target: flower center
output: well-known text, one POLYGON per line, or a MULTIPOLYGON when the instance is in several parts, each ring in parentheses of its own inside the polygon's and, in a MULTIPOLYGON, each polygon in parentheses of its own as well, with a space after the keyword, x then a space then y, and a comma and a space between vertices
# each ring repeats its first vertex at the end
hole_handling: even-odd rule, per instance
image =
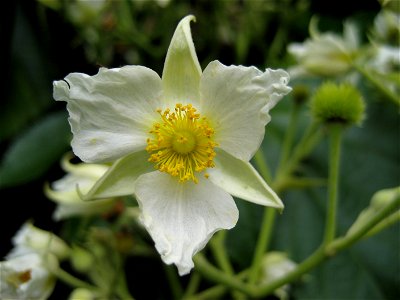
MULTIPOLYGON (((150 133, 154 137, 147 139, 147 150, 150 154, 149 162, 155 162, 155 167, 162 172, 166 172, 175 177, 179 177, 179 181, 183 182, 189 180, 193 180, 196 184, 198 181, 194 172, 201 172, 207 168, 215 167, 213 160, 216 154, 213 148, 217 145, 212 138, 214 131, 209 125, 208 121, 203 117, 201 118, 196 109, 190 104, 184 106, 181 104, 176 104, 174 111, 166 109, 163 113, 161 109, 157 110, 163 122, 154 124, 150 133)), ((209 175, 205 174, 206 178, 209 175)))

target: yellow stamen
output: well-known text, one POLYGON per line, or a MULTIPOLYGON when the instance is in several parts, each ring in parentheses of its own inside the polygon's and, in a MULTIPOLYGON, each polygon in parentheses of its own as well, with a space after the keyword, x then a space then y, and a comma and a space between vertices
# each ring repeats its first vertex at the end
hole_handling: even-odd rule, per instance
POLYGON ((207 168, 211 168, 215 166, 213 160, 216 154, 213 148, 217 145, 212 138, 215 131, 210 127, 206 118, 200 118, 200 114, 197 111, 191 104, 185 105, 177 103, 173 111, 166 109, 163 113, 161 109, 156 110, 161 115, 162 122, 154 124, 150 132, 154 138, 148 138, 146 150, 150 153, 149 161, 155 163, 155 168, 162 172, 166 172, 175 177, 179 177, 179 181, 183 182, 192 179, 195 183, 199 182, 194 172, 201 172, 207 168))

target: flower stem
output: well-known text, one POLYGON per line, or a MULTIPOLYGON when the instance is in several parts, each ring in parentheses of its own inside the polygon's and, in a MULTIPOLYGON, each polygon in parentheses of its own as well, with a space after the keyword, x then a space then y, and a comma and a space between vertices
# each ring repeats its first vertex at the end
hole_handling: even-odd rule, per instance
POLYGON ((290 117, 288 125, 283 143, 281 154, 281 156, 278 168, 278 172, 279 172, 288 160, 289 157, 291 152, 297 127, 298 123, 298 117, 300 109, 300 105, 299 105, 293 101, 293 108, 292 108, 290 117))
POLYGON ((257 281, 259 273, 262 263, 262 259, 265 252, 266 252, 270 242, 272 234, 276 213, 276 209, 272 208, 265 208, 261 228, 257 242, 255 250, 251 267, 251 271, 249 277, 249 283, 253 284, 257 281))
MULTIPOLYGON (((398 198, 375 215, 358 229, 351 234, 343 237, 337 238, 327 244, 323 244, 293 270, 287 273, 283 276, 277 279, 262 285, 257 286, 243 283, 240 279, 243 274, 233 277, 217 269, 213 266, 200 254, 195 257, 195 261, 197 269, 206 278, 214 282, 222 284, 226 287, 236 289, 252 297, 257 298, 263 297, 270 294, 278 288, 295 280, 315 267, 322 262, 338 252, 349 247, 359 240, 378 224, 400 207, 400 197, 396 197, 398 198)), ((227 290, 222 287, 214 287, 205 292, 197 295, 202 295, 202 297, 192 299, 215 299, 211 296, 222 295, 227 290)))
POLYGON ((171 289, 171 291, 173 298, 177 300, 182 299, 183 292, 179 279, 175 270, 174 270, 172 266, 166 265, 163 264, 165 273, 171 289))
POLYGON ((378 233, 386 228, 391 226, 395 224, 400 221, 400 211, 398 211, 389 216, 383 221, 378 224, 367 233, 364 237, 370 237, 378 233))
POLYGON ((75 277, 61 268, 57 268, 53 270, 52 269, 53 274, 60 280, 70 286, 76 288, 83 288, 91 290, 99 290, 99 288, 88 283, 82 280, 75 277))
POLYGON ((392 214, 395 209, 399 209, 400 203, 400 197, 399 197, 388 205, 356 231, 352 234, 344 237, 338 238, 326 245, 322 244, 316 251, 300 264, 295 269, 284 276, 257 288, 254 292, 254 297, 261 297, 270 294, 276 289, 295 280, 328 258, 340 251, 349 247, 359 240, 370 230, 389 215, 392 214))
MULTIPOLYGON (((261 262, 264 254, 267 251, 271 238, 276 215, 276 210, 271 208, 265 208, 260 231, 257 242, 254 254, 249 277, 249 283, 252 284, 256 283, 261 266, 261 262)), ((287 180, 281 178, 287 178, 295 167, 304 156, 310 152, 298 152, 296 160, 292 162, 292 167, 286 168, 289 157, 291 152, 298 121, 298 117, 300 106, 294 103, 288 126, 283 143, 282 153, 277 173, 277 178, 285 181, 287 180)), ((311 126, 306 132, 304 138, 300 141, 301 147, 300 149, 306 149, 311 151, 315 143, 310 133, 314 132, 314 126, 311 126), (311 147, 306 147, 304 146, 311 142, 311 147)), ((270 176, 269 173, 263 172, 266 162, 260 159, 255 161, 256 162, 262 176, 267 180, 266 176, 270 176)), ((278 187, 275 192, 280 192, 278 187)), ((295 149, 299 149, 299 145, 298 147, 295 149)))
POLYGON ((182 299, 190 299, 190 298, 197 290, 199 286, 201 279, 201 277, 199 273, 195 271, 194 271, 190 278, 189 282, 187 286, 183 296, 182 295, 182 299))
POLYGON ((273 184, 273 188, 278 194, 286 187, 288 178, 296 169, 303 158, 307 156, 314 148, 317 144, 321 138, 321 133, 318 127, 320 126, 316 123, 311 123, 301 139, 295 147, 292 152, 290 156, 285 164, 281 165, 277 172, 277 174, 273 184))
MULTIPOLYGON (((221 269, 227 274, 232 276, 234 275, 234 271, 227 255, 224 245, 225 238, 227 231, 219 231, 211 241, 210 244, 211 249, 218 264, 221 269)), ((238 300, 243 298, 243 295, 236 291, 232 291, 232 295, 233 299, 238 300)))
POLYGON ((338 190, 338 183, 340 163, 340 156, 341 142, 342 132, 343 128, 341 124, 335 124, 330 126, 329 130, 330 136, 330 147, 329 168, 328 191, 328 199, 327 214, 325 230, 324 239, 324 243, 326 244, 330 242, 334 239, 336 232, 336 222, 338 190))
POLYGON ((394 211, 400 209, 400 197, 397 198, 366 222, 359 228, 352 233, 343 237, 336 239, 326 247, 328 253, 335 253, 352 245, 359 240, 369 233, 370 230, 372 229, 388 216, 392 215, 394 211))
POLYGON ((194 258, 195 264, 198 271, 207 279, 211 281, 221 283, 227 286, 235 289, 239 291, 248 295, 253 295, 253 289, 248 285, 244 283, 236 277, 225 273, 221 271, 208 262, 206 258, 201 254, 203 253, 198 253, 194 258))
POLYGON ((354 68, 375 86, 382 94, 386 96, 388 100, 399 106, 400 104, 400 100, 398 96, 390 91, 382 82, 377 79, 375 79, 379 76, 374 76, 364 68, 356 64, 353 64, 354 68))
POLYGON ((262 152, 261 147, 256 153, 254 157, 254 161, 256 165, 258 170, 264 179, 264 180, 268 182, 271 181, 272 178, 271 173, 265 158, 264 155, 263 150, 262 152))
MULTIPOLYGON (((211 300, 218 299, 224 295, 228 291, 228 287, 225 285, 220 284, 215 286, 214 286, 207 289, 197 294, 192 297, 187 298, 184 300, 211 300)), ((240 272, 236 277, 240 280, 244 279, 248 274, 248 270, 243 270, 245 271, 240 272)))
POLYGON ((210 247, 217 262, 220 268, 225 272, 231 275, 235 274, 234 273, 233 269, 225 250, 224 244, 226 233, 226 231, 219 231, 213 238, 210 242, 210 247))
POLYGON ((125 272, 123 270, 119 272, 119 279, 117 284, 118 284, 116 291, 117 295, 122 299, 127 300, 134 300, 134 297, 130 294, 127 283, 126 278, 125 272))

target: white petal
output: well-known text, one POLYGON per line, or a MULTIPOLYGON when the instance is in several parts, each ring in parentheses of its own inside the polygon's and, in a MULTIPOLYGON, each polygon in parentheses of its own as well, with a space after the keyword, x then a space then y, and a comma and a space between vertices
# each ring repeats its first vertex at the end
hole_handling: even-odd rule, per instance
POLYGON ((278 101, 291 90, 287 85, 290 76, 283 70, 273 70, 267 69, 264 73, 254 67, 232 66, 225 66, 217 61, 213 61, 207 66, 202 76, 200 85, 201 97, 201 113, 210 120, 215 132, 215 139, 221 148, 238 158, 244 160, 249 161, 259 147, 264 136, 264 127, 270 121, 269 111, 278 101))
POLYGON ((145 148, 147 135, 152 125, 159 117, 155 110, 161 107, 162 90, 160 78, 155 72, 147 68, 139 66, 128 66, 117 69, 100 69, 98 74, 94 76, 78 73, 69 74, 64 81, 54 81, 54 99, 65 101, 70 115, 69 120, 74 135, 72 146, 76 155, 86 162, 103 162, 112 161, 125 155, 145 148))
POLYGON ((207 170, 209 174, 209 180, 232 195, 247 201, 266 206, 277 208, 282 210, 284 206, 282 202, 275 192, 270 188, 250 163, 238 159, 219 149, 214 160, 216 166, 207 170))
POLYGON ((199 98, 199 86, 201 73, 201 69, 195 50, 190 29, 190 21, 195 21, 194 16, 189 15, 180 21, 172 38, 167 54, 164 66, 162 80, 165 102, 170 104, 168 106, 173 106, 177 103, 185 104, 190 103, 196 106, 199 98))
POLYGON ((65 259, 69 254, 70 250, 67 244, 60 238, 54 234, 50 232, 40 229, 34 226, 30 223, 26 221, 21 227, 12 240, 14 247, 6 256, 8 258, 16 257, 28 253, 36 252, 37 253, 51 253, 55 255, 58 259, 65 259))
POLYGON ((136 179, 142 174, 150 172, 154 170, 154 165, 148 161, 149 155, 146 151, 140 151, 126 156, 115 162, 112 166, 96 183, 84 197, 85 200, 90 200, 120 196, 131 195, 134 193, 135 183, 136 179))
POLYGON ((0 295, 1 299, 47 299, 53 291, 55 283, 55 279, 48 270, 44 266, 47 261, 43 261, 43 257, 38 254, 34 253, 30 253, 25 255, 9 259, 0 263, 0 295), (27 281, 23 281, 18 278, 23 274, 28 274, 27 281))
POLYGON ((136 196, 142 211, 141 220, 155 242, 156 247, 164 262, 168 264, 174 263, 177 267, 180 275, 188 274, 193 267, 192 256, 202 249, 215 232, 221 229, 229 229, 235 226, 238 218, 238 211, 232 197, 227 193, 204 178, 199 178, 199 183, 187 182, 181 183, 170 175, 156 171, 140 176, 136 183, 136 196))

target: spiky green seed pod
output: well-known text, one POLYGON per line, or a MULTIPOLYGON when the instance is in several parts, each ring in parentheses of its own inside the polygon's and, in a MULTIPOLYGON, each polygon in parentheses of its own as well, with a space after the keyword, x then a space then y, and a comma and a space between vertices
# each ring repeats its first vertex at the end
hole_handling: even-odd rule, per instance
POLYGON ((314 118, 321 123, 330 124, 341 124, 345 126, 357 125, 361 125, 365 115, 365 104, 361 95, 357 89, 350 84, 345 83, 339 85, 332 82, 327 82, 320 86, 311 100, 310 107, 311 105, 311 112, 314 118))

